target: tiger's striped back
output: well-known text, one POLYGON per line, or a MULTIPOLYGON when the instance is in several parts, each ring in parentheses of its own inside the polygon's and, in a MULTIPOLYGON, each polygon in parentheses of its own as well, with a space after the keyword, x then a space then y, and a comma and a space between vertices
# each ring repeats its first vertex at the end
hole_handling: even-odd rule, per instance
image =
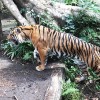
POLYGON ((39 25, 37 25, 37 30, 39 30, 40 40, 43 41, 47 42, 48 44, 48 45, 54 54, 58 55, 58 57, 67 55, 68 56, 76 57, 82 61, 86 62, 88 66, 89 66, 95 69, 97 68, 97 62, 99 62, 95 56, 95 51, 99 53, 100 55, 100 47, 94 45, 86 42, 81 39, 78 38, 70 34, 66 33, 62 33, 58 32, 55 30, 50 29, 46 27, 39 25))

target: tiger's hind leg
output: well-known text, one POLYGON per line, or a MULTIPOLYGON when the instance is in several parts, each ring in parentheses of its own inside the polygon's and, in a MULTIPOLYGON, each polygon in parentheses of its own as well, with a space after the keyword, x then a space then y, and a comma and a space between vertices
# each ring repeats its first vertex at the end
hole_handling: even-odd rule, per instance
POLYGON ((46 45, 41 44, 43 43, 39 43, 37 47, 40 59, 41 63, 40 65, 36 67, 37 72, 38 71, 40 71, 44 70, 47 62, 47 59, 49 50, 48 46, 47 48, 46 45))

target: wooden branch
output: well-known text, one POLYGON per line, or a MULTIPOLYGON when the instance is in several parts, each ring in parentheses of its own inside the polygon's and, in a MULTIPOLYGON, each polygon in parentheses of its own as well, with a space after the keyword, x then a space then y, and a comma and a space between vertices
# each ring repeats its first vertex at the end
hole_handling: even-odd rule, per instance
POLYGON ((33 17, 29 15, 30 11, 32 10, 38 15, 44 14, 44 18, 48 20, 50 20, 50 18, 53 18, 54 19, 53 24, 56 25, 54 26, 59 28, 63 26, 64 26, 65 23, 64 23, 66 20, 66 16, 72 15, 76 16, 80 13, 79 12, 83 10, 83 12, 84 10, 86 14, 91 17, 95 17, 98 21, 99 24, 100 22, 100 13, 92 12, 94 11, 90 10, 85 9, 85 10, 80 7, 76 6, 67 5, 63 3, 55 2, 54 2, 50 0, 40 0, 42 1, 36 0, 2 0, 4 4, 10 11, 17 20, 22 24, 24 23, 26 25, 30 23, 31 24, 35 24, 35 22, 33 18, 31 18, 33 17), (28 9, 24 17, 21 15, 17 7, 23 7, 28 9), (49 15, 49 19, 47 15, 48 14, 50 14, 49 15), (45 13, 47 13, 47 14, 46 15, 45 13), (16 2, 16 6, 15 4, 16 2))
POLYGON ((80 11, 84 11, 86 14, 87 15, 91 17, 93 17, 97 19, 99 24, 100 22, 100 13, 93 12, 92 10, 83 9, 83 8, 76 6, 67 5, 63 3, 55 2, 53 2, 49 0, 40 0, 42 1, 34 0, 28 0, 30 4, 31 3, 33 5, 33 9, 36 13, 37 11, 37 14, 45 13, 45 12, 49 14, 50 14, 51 17, 54 18, 56 23, 55 22, 55 26, 64 26, 64 23, 66 19, 66 16, 73 15, 77 17, 80 12, 80 11))
POLYGON ((24 24, 25 25, 29 25, 29 23, 20 13, 17 7, 13 1, 14 0, 2 0, 2 1, 7 8, 18 22, 23 25, 24 24))
POLYGON ((17 6, 19 10, 22 9, 26 10, 24 12, 24 14, 22 14, 30 24, 36 24, 35 20, 34 19, 31 15, 31 12, 32 4, 29 4, 27 1, 27 0, 22 1, 24 0, 13 0, 14 2, 17 6), (27 3, 28 3, 28 4, 27 5, 27 3))
POLYGON ((45 100, 60 100, 61 98, 62 87, 62 83, 64 79, 64 75, 63 70, 65 66, 64 64, 58 63, 53 63, 49 65, 50 68, 54 68, 53 69, 51 76, 51 81, 50 86, 48 86, 44 99, 45 100))
MULTIPOLYGON (((79 12, 80 11, 84 10, 83 8, 76 6, 66 5, 65 3, 53 2, 49 0, 40 0, 42 1, 34 0, 28 0, 32 5, 33 3, 33 7, 34 11, 39 12, 37 13, 42 13, 46 11, 53 16, 60 18, 61 18, 66 15, 73 15, 71 14, 77 15, 79 12)), ((85 10, 86 11, 87 15, 92 16, 90 17, 95 16, 92 14, 96 14, 96 16, 94 17, 98 17, 96 18, 100 19, 100 17, 97 16, 100 16, 100 13, 97 14, 98 13, 93 12, 90 10, 85 10)))
POLYGON ((50 17, 55 19, 55 22, 53 24, 57 27, 62 26, 65 24, 63 23, 66 19, 65 18, 66 14, 68 17, 68 15, 72 15, 73 14, 72 11, 76 14, 78 12, 80 12, 78 11, 82 9, 79 7, 74 6, 66 5, 63 3, 54 2, 54 4, 52 1, 48 0, 44 0, 40 1, 36 0, 28 0, 30 4, 31 3, 33 6, 34 13, 35 11, 36 13, 42 15, 40 14, 47 13, 51 16, 50 17))

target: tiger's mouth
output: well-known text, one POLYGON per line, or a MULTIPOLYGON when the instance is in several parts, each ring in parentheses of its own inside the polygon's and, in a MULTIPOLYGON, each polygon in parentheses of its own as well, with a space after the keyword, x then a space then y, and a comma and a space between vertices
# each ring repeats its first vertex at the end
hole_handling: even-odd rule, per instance
POLYGON ((16 45, 20 44, 19 43, 17 40, 13 39, 12 40, 15 44, 16 45))

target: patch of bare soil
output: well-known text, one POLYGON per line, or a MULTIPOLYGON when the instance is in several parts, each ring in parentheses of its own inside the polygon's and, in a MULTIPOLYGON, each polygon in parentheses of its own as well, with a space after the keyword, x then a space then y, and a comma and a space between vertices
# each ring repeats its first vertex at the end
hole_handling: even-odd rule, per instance
POLYGON ((34 68, 33 64, 26 64, 24 65, 22 64, 18 61, 12 61, 8 59, 9 58, 3 56, 2 52, 0 52, 0 100, 42 100, 44 99, 45 93, 47 88, 50 83, 50 79, 51 73, 53 71, 47 70, 43 70, 45 71, 39 72, 34 70, 35 66, 34 68))

